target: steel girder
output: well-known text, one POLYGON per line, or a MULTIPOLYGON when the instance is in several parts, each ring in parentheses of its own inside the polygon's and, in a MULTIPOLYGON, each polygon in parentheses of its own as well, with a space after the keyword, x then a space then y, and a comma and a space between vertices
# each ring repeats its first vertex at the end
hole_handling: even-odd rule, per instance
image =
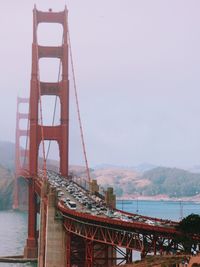
MULTIPOLYGON (((125 247, 126 248, 133 249, 141 251, 142 247, 142 243, 140 239, 140 234, 112 228, 103 226, 104 225, 96 225, 82 221, 77 220, 69 217, 70 218, 65 219, 64 222, 64 226, 66 230, 81 237, 85 238, 89 240, 107 244, 113 246, 125 247)), ((66 217, 65 214, 64 217, 66 217)))
MULTIPOLYGON (((69 216, 63 215, 64 219, 64 226, 67 231, 86 239, 95 242, 103 243, 112 246, 123 247, 129 250, 133 250, 140 251, 144 256, 148 253, 152 253, 156 254, 157 252, 161 253, 165 251, 169 251, 179 248, 179 250, 183 250, 182 245, 175 242, 175 236, 171 236, 167 237, 153 233, 144 233, 132 232, 128 230, 124 231, 123 229, 118 228, 113 228, 108 225, 108 226, 97 224, 95 224, 73 218, 69 216)), ((131 257, 131 253, 126 261, 129 262, 131 257)))

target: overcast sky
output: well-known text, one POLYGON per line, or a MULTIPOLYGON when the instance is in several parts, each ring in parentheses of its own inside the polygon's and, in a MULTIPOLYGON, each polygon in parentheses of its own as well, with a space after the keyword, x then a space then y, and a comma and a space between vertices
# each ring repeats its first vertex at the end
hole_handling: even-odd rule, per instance
MULTIPOLYGON (((91 166, 103 163, 122 165, 136 165, 143 162, 147 162, 159 165, 183 167, 200 164, 200 16, 200 1, 196 0, 96 0, 68 0, 67 4, 69 11, 69 22, 81 111, 89 162, 91 166)), ((16 96, 29 96, 32 32, 32 10, 35 2, 39 10, 47 10, 51 7, 54 11, 63 10, 67 1, 37 0, 2 0, 1 4, 0 17, 0 84, 1 88, 0 107, 0 121, 1 127, 0 140, 15 141, 16 96)), ((79 143, 76 139, 75 125, 77 121, 71 115, 71 163, 79 163, 79 143)), ((59 28, 54 27, 48 34, 44 28, 38 30, 41 38, 44 42, 52 36, 55 43, 59 40, 59 28)), ((51 69, 44 71, 44 76, 50 80, 57 71, 51 69)), ((47 114, 47 109, 43 112, 47 114)))

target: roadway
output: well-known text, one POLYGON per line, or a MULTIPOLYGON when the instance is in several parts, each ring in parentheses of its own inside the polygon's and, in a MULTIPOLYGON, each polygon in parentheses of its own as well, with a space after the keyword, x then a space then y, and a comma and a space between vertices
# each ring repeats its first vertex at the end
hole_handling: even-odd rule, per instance
MULTIPOLYGON (((106 218, 114 220, 119 222, 138 223, 141 225, 145 225, 157 227, 161 227, 174 229, 178 223, 174 221, 166 220, 159 219, 126 212, 108 207, 106 205, 105 201, 101 198, 97 196, 92 194, 87 190, 80 186, 72 180, 68 180, 57 173, 53 171, 47 171, 48 180, 50 187, 55 189, 57 193, 57 198, 61 205, 67 209, 75 211, 79 213, 88 214, 100 218, 106 218), (71 202, 75 203, 74 207, 71 207, 69 203, 73 203, 71 202)), ((42 171, 40 171, 40 177, 44 178, 42 171)))
MULTIPOLYGON (((63 224, 67 232, 77 235, 85 239, 119 247, 141 251, 145 249, 146 252, 152 252, 159 251, 162 247, 162 250, 171 250, 182 251, 184 246, 176 242, 176 237, 182 235, 176 229, 177 222, 144 216, 130 213, 108 207, 105 202, 103 197, 99 197, 93 194, 75 182, 64 177, 53 171, 47 171, 47 181, 48 185, 56 194, 56 202, 57 208, 63 219, 63 224)), ((44 179, 45 178, 41 170, 38 178, 35 182, 35 190, 38 195, 41 196, 41 190, 44 179)))

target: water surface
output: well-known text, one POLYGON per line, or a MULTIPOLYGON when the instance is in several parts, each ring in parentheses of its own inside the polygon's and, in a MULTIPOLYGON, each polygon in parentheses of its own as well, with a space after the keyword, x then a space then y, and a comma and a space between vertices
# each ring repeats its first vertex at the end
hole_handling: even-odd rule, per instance
MULTIPOLYGON (((180 220, 180 217, 186 216, 192 213, 200 214, 200 203, 187 202, 157 201, 140 201, 134 200, 132 201, 117 201, 117 207, 124 210, 129 212, 136 213, 153 217, 156 217, 164 219, 176 220, 180 220)), ((27 233, 27 212, 5 211, 0 211, 0 256, 15 255, 23 255, 24 246, 26 241, 27 233)), ((27 263, 23 264, 0 263, 0 267, 34 267, 37 265, 27 263)), ((134 259, 138 258, 138 253, 134 252, 134 259)))

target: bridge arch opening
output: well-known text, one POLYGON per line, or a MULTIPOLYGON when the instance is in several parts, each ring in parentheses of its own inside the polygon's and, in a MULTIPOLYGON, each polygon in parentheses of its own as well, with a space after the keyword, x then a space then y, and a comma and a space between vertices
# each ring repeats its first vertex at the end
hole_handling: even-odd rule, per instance
MULTIPOLYGON (((47 169, 50 170, 57 172, 59 172, 59 166, 60 157, 59 150, 59 146, 57 141, 51 141, 45 140, 44 142, 45 150, 45 154, 47 161, 47 169)), ((43 146, 41 141, 39 148, 38 159, 38 170, 44 169, 43 168, 43 146)))
POLYGON ((28 137, 26 136, 20 136, 19 142, 19 146, 21 149, 25 149, 26 148, 27 140, 28 142, 28 137))
MULTIPOLYGON (((46 95, 41 97, 42 109, 43 126, 55 126, 60 125, 61 107, 60 98, 55 96, 46 96, 46 95)), ((38 120, 39 124, 41 124, 40 121, 40 105, 38 105, 38 115, 39 113, 38 120)))
POLYGON ((60 46, 62 45, 63 35, 63 27, 61 24, 57 23, 41 23, 38 25, 37 34, 38 44, 44 46, 46 45, 51 46, 60 46))
POLYGON ((29 112, 29 103, 20 103, 19 106, 19 113, 28 114, 29 112))
POLYGON ((45 82, 54 82, 56 83, 62 80, 62 64, 60 59, 58 58, 41 58, 39 61, 39 67, 40 77, 40 81, 45 82))
POLYGON ((19 129, 22 130, 27 130, 28 126, 28 119, 20 119, 19 122, 19 129))

